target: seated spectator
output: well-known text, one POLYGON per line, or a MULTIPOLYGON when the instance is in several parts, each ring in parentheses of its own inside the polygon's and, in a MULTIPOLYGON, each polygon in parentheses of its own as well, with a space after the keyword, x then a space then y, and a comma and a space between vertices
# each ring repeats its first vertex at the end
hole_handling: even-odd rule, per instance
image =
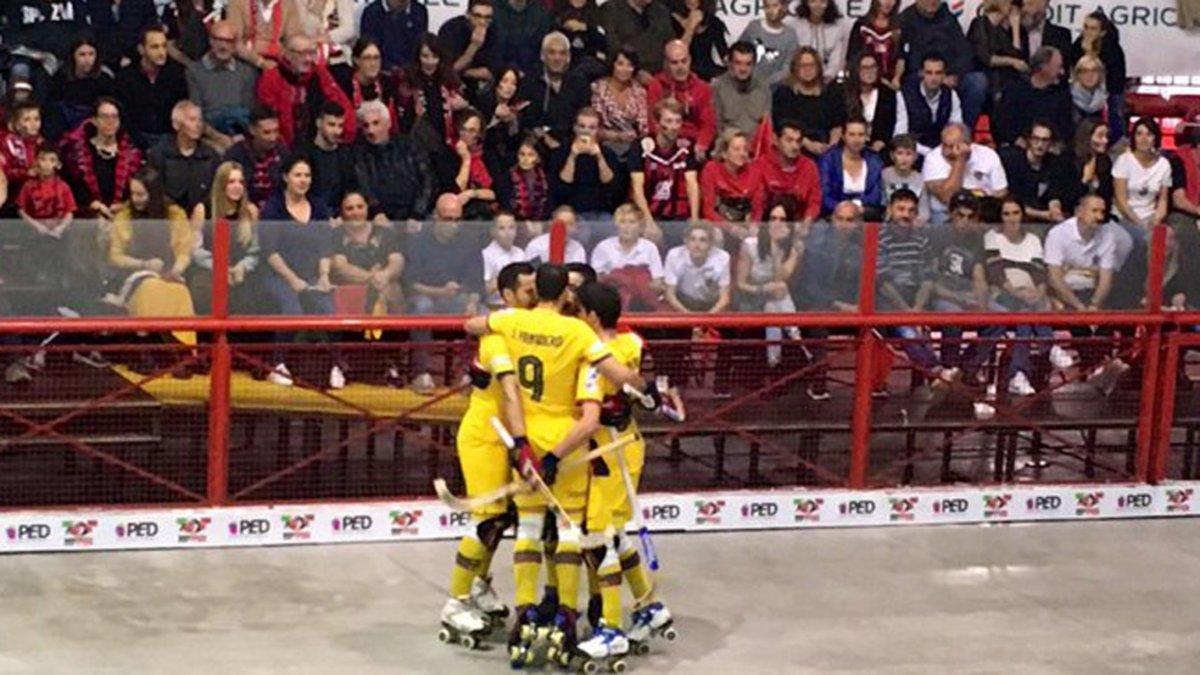
POLYGON ((519 95, 522 78, 521 72, 512 67, 505 67, 500 70, 498 79, 492 88, 476 97, 478 101, 477 110, 482 114, 484 121, 484 145, 495 155, 495 160, 505 165, 511 165, 515 160, 518 146, 522 138, 532 133, 540 118, 539 105, 519 95))
POLYGON ((262 314, 261 276, 256 273, 260 268, 260 252, 258 238, 259 209, 248 199, 247 181, 242 167, 235 162, 225 161, 215 171, 210 199, 195 206, 191 215, 195 244, 191 253, 192 263, 189 269, 188 284, 197 312, 201 315, 211 314, 214 226, 215 221, 225 218, 228 222, 229 236, 228 280, 229 286, 228 309, 229 315, 262 314))
POLYGON ((972 46, 976 66, 988 76, 988 86, 989 102, 996 103, 1003 89, 1012 85, 1029 71, 1029 66, 1022 54, 1023 40, 1027 41, 1022 29, 1020 8, 1010 0, 986 0, 979 8, 977 16, 972 20, 966 35, 972 46))
MULTIPOLYGON (((261 209, 268 199, 276 194, 281 186, 282 166, 286 149, 280 139, 280 122, 278 113, 269 108, 255 106, 250 115, 249 136, 232 147, 226 154, 226 159, 239 163, 248 183, 247 188, 250 202, 261 209)), ((310 193, 315 197, 325 197, 326 193, 314 188, 310 193)))
POLYGON ((820 159, 819 165, 822 189, 823 215, 829 215, 840 202, 849 201, 860 207, 866 219, 877 220, 882 217, 884 205, 882 183, 883 160, 871 150, 866 149, 868 125, 862 118, 852 118, 846 122, 845 130, 840 143, 830 148, 820 159))
MULTIPOLYGON (((1051 310, 1047 290, 1047 276, 1041 240, 1025 228, 1024 207, 1017 198, 1010 196, 1002 199, 1001 224, 998 229, 988 231, 984 237, 987 277, 991 289, 989 307, 990 311, 1009 312, 1047 312, 1051 310)), ((1053 338, 1053 330, 1049 325, 1018 325, 1014 330, 1017 341, 1008 348, 1009 364, 1005 379, 1009 393, 1023 397, 1037 393, 1033 386, 1034 376, 1031 360, 1031 351, 1035 348, 1043 351, 1053 338), (1037 338, 1039 343, 1029 343, 1031 338, 1037 338)), ((1072 366, 1073 359, 1061 346, 1049 346, 1049 360, 1055 368, 1063 369, 1072 366)))
MULTIPOLYGON (((340 209, 343 196, 353 188, 355 179, 354 148, 344 141, 344 111, 339 104, 328 101, 321 108, 313 137, 298 147, 297 153, 310 159, 313 176, 312 195, 326 203, 330 210, 340 209)), ((265 131, 260 128, 259 133, 265 131)))
POLYGON ((448 60, 442 56, 437 38, 427 33, 419 42, 418 57, 409 67, 399 85, 398 107, 403 108, 407 117, 400 126, 411 131, 429 151, 451 143, 455 140, 453 114, 469 106, 462 92, 462 85, 448 60))
POLYGON ((963 117, 958 95, 945 82, 945 60, 937 54, 929 54, 922 63, 919 78, 907 78, 897 98, 895 133, 909 135, 916 139, 921 157, 929 154, 939 144, 942 131, 950 124, 962 124, 963 117))
POLYGON ((682 111, 678 103, 670 98, 658 102, 654 109, 656 133, 635 145, 630 155, 629 166, 632 199, 643 215, 647 238, 668 248, 680 244, 687 220, 698 219, 700 214, 700 196, 697 160, 689 144, 682 143, 680 135, 683 123, 682 111))
POLYGON ((868 146, 872 152, 879 154, 887 150, 887 143, 894 137, 897 118, 898 100, 896 92, 880 82, 878 59, 873 53, 864 53, 851 62, 851 70, 846 89, 846 113, 848 118, 860 117, 867 122, 869 139, 868 146))
POLYGON ((1200 124, 1184 121, 1176 125, 1174 132, 1176 149, 1167 155, 1172 170, 1172 188, 1170 198, 1170 211, 1166 222, 1173 223, 1194 221, 1200 214, 1200 146, 1200 124))
POLYGON ((191 63, 185 70, 189 99, 198 105, 204 114, 205 138, 223 153, 236 142, 234 137, 245 133, 249 125, 250 108, 254 105, 257 76, 252 67, 235 58, 236 30, 230 21, 220 21, 213 24, 210 35, 211 49, 200 59, 191 63))
POLYGON ((725 71, 722 61, 729 48, 727 40, 728 30, 723 20, 718 16, 715 0, 681 0, 672 4, 672 15, 676 36, 688 47, 695 74, 706 82, 710 82, 725 71))
POLYGON ((1103 63, 1096 57, 1084 54, 1075 64, 1072 70, 1070 85, 1070 91, 1072 102, 1073 120, 1077 126, 1084 119, 1100 120, 1105 116, 1108 99, 1108 94, 1103 63))
POLYGON ((649 240, 642 237, 643 229, 642 215, 632 204, 623 204, 613 213, 618 235, 599 241, 592 252, 590 263, 600 279, 615 286, 621 294, 624 307, 630 311, 654 311, 662 308, 661 295, 664 289, 662 260, 657 247, 649 240))
POLYGON ((1108 153, 1109 145, 1109 128, 1095 120, 1082 120, 1074 135, 1072 158, 1073 162, 1073 178, 1070 207, 1072 211, 1081 196, 1087 194, 1098 194, 1108 206, 1113 203, 1115 190, 1113 179, 1113 160, 1108 153))
POLYGON ((799 48, 811 48, 819 55, 823 77, 829 82, 835 81, 845 69, 850 25, 841 12, 835 0, 800 0, 795 9, 795 17, 790 17, 784 22, 795 29, 799 48))
POLYGON ((645 85, 650 77, 661 70, 664 64, 663 46, 676 37, 671 12, 662 0, 618 0, 613 2, 605 2, 601 7, 602 23, 608 44, 606 53, 613 55, 628 45, 638 54, 641 67, 638 78, 645 85))
POLYGON ((548 219, 550 212, 550 185, 538 151, 536 138, 531 136, 525 138, 518 149, 516 163, 509 172, 507 181, 502 182, 502 203, 515 219, 527 221, 542 221, 548 219))
POLYGON ((388 110, 382 102, 371 101, 364 104, 358 113, 361 121, 362 136, 354 150, 354 185, 367 199, 372 209, 385 214, 391 220, 419 220, 428 215, 431 204, 433 181, 425 152, 405 136, 390 137, 390 122, 388 110))
POLYGON ((827 84, 823 76, 821 61, 816 51, 810 47, 801 47, 794 56, 789 71, 789 77, 773 90, 771 107, 772 123, 777 131, 788 121, 795 122, 802 131, 802 143, 804 152, 811 157, 818 157, 839 141, 845 117, 844 95, 840 86, 835 83, 827 84))
POLYGON ((339 67, 352 64, 352 48, 359 35, 358 25, 360 13, 356 0, 323 0, 319 2, 302 2, 301 24, 303 32, 317 43, 320 60, 332 67, 339 67))
POLYGON ((986 146, 969 142, 969 134, 962 125, 951 124, 942 131, 940 149, 927 154, 922 171, 925 184, 931 195, 931 220, 936 226, 946 219, 947 205, 951 197, 960 190, 966 190, 980 198, 988 197, 997 198, 1004 196, 1008 189, 1007 179, 1002 163, 994 150, 986 146))
MULTIPOLYGON (((735 271, 738 292, 737 305, 740 311, 775 313, 795 313, 796 307, 791 292, 791 286, 803 251, 803 238, 795 232, 793 224, 798 216, 795 199, 785 196, 765 208, 765 222, 759 229, 756 236, 746 238, 742 242, 735 271)), ((774 343, 766 348, 768 365, 775 367, 782 362, 782 347, 774 343)), ((772 326, 765 329, 765 339, 777 343, 784 336, 784 328, 772 326)), ((787 332, 789 338, 799 338, 798 330, 791 326, 787 332)))
MULTIPOLYGON (((195 315, 192 299, 183 277, 189 266, 194 242, 192 229, 185 211, 168 200, 161 177, 154 169, 146 167, 129 179, 129 201, 114 214, 108 253, 108 264, 124 277, 112 283, 115 297, 111 301, 123 307, 134 317, 187 317, 195 315)), ((143 351, 135 369, 143 375, 158 369, 151 353, 143 351)), ((188 345, 196 345, 195 332, 179 331, 173 334, 178 341, 188 345)))
POLYGON ((683 244, 672 249, 667 253, 663 266, 666 302, 675 311, 683 313, 704 313, 717 314, 727 311, 731 302, 731 259, 729 253, 716 246, 711 227, 703 223, 691 223, 685 233, 683 244))
POLYGON ((551 204, 570 206, 578 216, 588 222, 589 231, 581 233, 581 237, 590 243, 592 237, 601 238, 612 235, 605 224, 612 210, 614 195, 625 192, 619 188, 623 183, 620 173, 620 161, 614 152, 599 143, 600 116, 593 108, 583 108, 576 115, 573 130, 574 134, 571 143, 552 152, 548 165, 548 171, 551 183, 551 204), (590 231, 591 226, 598 228, 595 233, 590 231))
POLYGON ((391 130, 393 134, 398 132, 401 115, 397 107, 395 88, 386 80, 382 65, 382 51, 380 45, 369 38, 363 37, 356 41, 350 53, 354 69, 344 67, 331 69, 331 73, 348 100, 352 110, 356 110, 365 102, 371 100, 380 100, 387 106, 392 122, 391 130))
POLYGON ((1028 79, 1021 79, 1004 89, 992 127, 992 134, 997 144, 1012 143, 1034 120, 1043 119, 1053 128, 1057 137, 1066 138, 1074 128, 1073 109, 1070 90, 1061 81, 1064 70, 1062 53, 1051 47, 1043 47, 1030 57, 1028 79))
POLYGON ((126 199, 129 180, 142 164, 142 153, 133 143, 128 133, 121 128, 121 109, 114 99, 102 98, 97 101, 92 117, 64 137, 60 146, 66 180, 71 186, 82 216, 111 219, 117 206, 126 199))
POLYGON ((468 108, 458 114, 457 131, 457 141, 453 148, 444 148, 433 156, 434 168, 440 183, 438 187, 439 193, 456 195, 462 207, 462 217, 469 221, 478 221, 490 219, 497 205, 492 172, 499 172, 499 159, 483 143, 483 117, 478 111, 468 108))
POLYGON ((533 71, 521 82, 525 90, 518 93, 521 99, 539 102, 537 110, 541 116, 534 124, 547 148, 554 150, 567 142, 571 135, 572 124, 577 113, 588 104, 590 97, 589 83, 578 74, 570 71, 570 45, 565 36, 557 32, 551 32, 541 40, 541 68, 533 71))
POLYGON ((572 69, 589 82, 593 81, 603 76, 609 69, 605 62, 609 61, 600 8, 594 0, 556 0, 553 11, 555 22, 555 30, 562 32, 568 39, 571 45, 571 59, 572 69))
MULTIPOLYGON (((799 273, 798 297, 800 308, 805 311, 828 312, 857 312, 862 261, 862 222, 861 209, 853 202, 841 202, 833 209, 829 224, 815 225, 806 240, 799 273)), ((814 340, 810 348, 814 371, 805 392, 813 401, 829 400, 826 377, 828 369, 826 342, 831 332, 825 329, 805 329, 805 336, 814 340)))
POLYGON ((366 199, 359 193, 351 191, 345 195, 339 213, 342 225, 335 229, 332 253, 332 277, 337 284, 365 286, 367 290, 365 306, 361 310, 362 314, 383 315, 397 315, 403 313, 404 297, 400 282, 405 266, 405 260, 398 235, 392 228, 373 224, 368 219, 369 213, 366 199))
POLYGON ((614 152, 621 159, 627 155, 632 144, 649 133, 647 91, 636 79, 639 63, 637 53, 624 48, 614 55, 609 76, 598 79, 591 84, 591 107, 598 113, 600 120, 599 139, 604 146, 614 152))
POLYGON ((0 137, 0 166, 7 181, 7 189, 12 196, 19 195, 25 181, 38 175, 37 152, 46 145, 41 133, 42 125, 41 111, 34 101, 25 101, 8 111, 8 121, 6 127, 0 137))
MULTIPOLYGON (((477 232, 464 228, 460 222, 462 209, 456 195, 444 194, 437 199, 433 224, 412 241, 410 250, 411 255, 406 282, 409 287, 410 312, 417 316, 428 315, 464 314, 469 316, 478 313, 483 292, 483 271, 477 232)), ((431 394, 435 386, 431 374, 432 356, 427 349, 415 349, 412 354, 413 373, 412 388, 419 394, 431 394)), ((427 342, 431 337, 428 331, 413 331, 413 342, 427 342)))
POLYGON ((753 136, 770 111, 771 99, 770 84, 754 70, 756 54, 754 46, 747 42, 737 42, 730 49, 728 55, 728 70, 712 82, 712 96, 715 109, 716 127, 719 134, 734 128, 749 136, 753 136))
POLYGON ((71 44, 70 56, 52 79, 45 99, 47 130, 51 137, 56 139, 64 133, 75 128, 90 116, 97 100, 102 97, 112 97, 115 92, 114 74, 100 61, 96 37, 84 34, 71 44))
POLYGON ((319 111, 327 101, 336 103, 346 110, 344 121, 344 137, 348 141, 355 137, 355 120, 349 101, 333 79, 326 66, 316 61, 317 51, 313 39, 302 35, 295 35, 287 38, 279 66, 263 73, 257 84, 257 98, 259 103, 278 112, 281 137, 285 145, 292 147, 298 140, 311 137, 315 132, 315 126, 319 111))
POLYGON ((1054 24, 1049 17, 1049 0, 1024 0, 1020 3, 1022 26, 1024 35, 1022 49, 1023 53, 1027 55, 1034 53, 1043 46, 1053 47, 1064 53, 1069 49, 1071 41, 1070 29, 1054 24))
POLYGON ((4 38, 6 48, 19 50, 13 59, 14 75, 33 76, 39 83, 38 90, 43 89, 42 82, 44 74, 55 71, 54 65, 67 60, 71 44, 88 30, 89 14, 86 3, 81 0, 60 0, 56 2, 47 2, 43 0, 18 0, 4 4, 3 15, 6 24, 4 38))
MULTIPOLYGON (((333 247, 333 232, 328 225, 331 214, 323 202, 310 200, 308 196, 311 186, 311 167, 305 158, 296 156, 288 159, 282 166, 283 189, 268 200, 262 209, 259 236, 261 255, 268 267, 265 276, 266 291, 277 313, 287 316, 334 314, 331 278, 333 247)), ((285 352, 277 348, 274 358, 274 366, 267 379, 276 385, 288 387, 294 385, 294 377, 283 360, 285 352)), ((345 373, 340 364, 335 363, 329 371, 329 389, 341 389, 345 384, 345 373)), ((295 337, 288 333, 277 333, 274 340, 278 345, 293 342, 295 337)))
POLYGON ((546 5, 536 0, 496 0, 494 28, 500 39, 500 62, 515 66, 523 72, 531 73, 537 70, 539 63, 539 46, 546 35, 554 30, 554 21, 546 5))
POLYGON ((1167 241, 1167 254, 1164 266, 1163 295, 1163 307, 1171 311, 1192 310, 1200 306, 1200 230, 1193 219, 1178 219, 1170 223, 1167 241))
MULTIPOLYGON (((700 175, 700 190, 702 197, 702 217, 725 230, 738 239, 744 238, 747 234, 747 228, 754 215, 754 203, 762 188, 758 165, 749 163, 749 141, 746 134, 736 129, 728 129, 719 138, 713 159, 705 164, 700 175)), ((723 235, 718 235, 718 244, 723 240, 723 235)))
POLYGON ((240 59, 262 71, 277 67, 282 61, 285 48, 284 38, 307 35, 303 25, 305 8, 301 3, 264 0, 229 0, 225 10, 225 18, 233 24, 237 35, 237 54, 240 59))
POLYGON ((469 0, 466 14, 451 19, 441 26, 437 38, 438 48, 433 48, 427 37, 419 39, 419 47, 430 47, 432 52, 437 55, 439 62, 445 62, 447 69, 446 75, 453 74, 466 85, 469 90, 481 90, 491 85, 502 62, 501 55, 502 39, 493 25, 495 17, 495 3, 491 0, 469 0))
MULTIPOLYGON (((927 57, 935 54, 940 55, 944 68, 944 85, 955 90, 962 103, 962 121, 972 130, 986 100, 988 76, 974 69, 974 54, 957 18, 951 11, 949 5, 939 0, 918 0, 901 12, 898 18, 900 34, 900 52, 909 66, 920 65, 920 70, 913 68, 905 71, 904 84, 912 85, 922 78, 927 57)), ((897 133, 908 133, 898 128, 897 133)))
POLYGON ((796 216, 802 223, 811 224, 818 217, 821 207, 821 190, 818 170, 816 164, 802 153, 804 135, 798 123, 786 119, 781 125, 774 128, 773 147, 762 154, 753 161, 763 182, 758 201, 753 208, 754 220, 762 219, 764 203, 778 202, 784 195, 794 200, 798 209, 796 216))
POLYGON ((900 50, 900 32, 898 22, 899 0, 871 0, 866 13, 854 22, 848 34, 847 60, 850 65, 860 63, 861 55, 868 54, 874 55, 878 66, 878 80, 894 92, 900 89, 906 65, 903 54, 900 50))
POLYGON ((1164 221, 1167 215, 1172 182, 1171 164, 1160 154, 1161 132, 1157 124, 1152 118, 1144 117, 1135 122, 1132 131, 1132 142, 1127 150, 1118 157, 1112 168, 1116 211, 1127 230, 1143 242, 1148 241, 1150 229, 1164 221))
POLYGON ((184 69, 181 65, 168 59, 166 31, 160 26, 153 26, 143 30, 138 46, 139 59, 120 70, 115 81, 115 90, 128 119, 126 126, 138 146, 144 150, 154 147, 161 139, 172 135, 172 112, 177 102, 187 98, 188 92, 184 69))
MULTIPOLYGON (((1127 84, 1126 55, 1120 44, 1118 29, 1100 7, 1084 17, 1081 34, 1069 48, 1061 46, 1063 28, 1055 26, 1060 41, 1056 45, 1066 56, 1072 70, 1085 55, 1099 59, 1103 67, 1104 87, 1108 95, 1106 111, 1112 143, 1123 138, 1125 132, 1124 99, 1127 84)), ((1042 6, 1039 0, 1035 0, 1035 6, 1042 6)), ((1066 31, 1066 38, 1069 39, 1070 33, 1066 31)))
POLYGON ((738 40, 752 45, 755 52, 755 64, 754 79, 765 84, 768 88, 783 80, 787 76, 789 63, 799 47, 794 29, 785 23, 785 19, 789 16, 787 4, 784 0, 763 0, 762 5, 762 16, 751 21, 747 24, 738 40))
POLYGON ((930 194, 927 189, 921 172, 915 169, 918 157, 918 145, 911 135, 899 135, 892 139, 890 146, 891 165, 883 169, 881 176, 885 201, 890 204, 892 195, 900 189, 906 189, 917 195, 919 201, 918 212, 918 223, 928 223, 930 219, 930 194))
POLYGON ((429 31, 429 20, 427 6, 419 0, 371 0, 362 11, 359 29, 362 37, 369 39, 382 48, 383 68, 388 71, 405 68, 412 64, 415 59, 419 40, 429 31))
POLYGON ((500 271, 510 264, 526 261, 526 254, 523 249, 515 245, 517 230, 516 220, 512 214, 503 211, 497 214, 490 227, 491 242, 482 250, 483 278, 488 308, 497 309, 504 306, 498 285, 500 271))
MULTIPOLYGON (((562 222, 567 238, 565 246, 563 262, 567 264, 587 263, 587 254, 585 249, 578 239, 578 221, 575 211, 569 206, 564 205, 556 208, 552 215, 552 222, 562 222)), ((547 231, 531 239, 525 248, 526 261, 538 265, 549 262, 551 258, 550 251, 551 232, 547 231)))
POLYGON ((168 27, 169 47, 172 58, 185 65, 200 59, 211 47, 208 33, 214 10, 214 0, 177 0, 163 9, 162 20, 168 27))
POLYGON ((1056 142, 1053 129, 1044 121, 1035 121, 1024 135, 1024 146, 1005 146, 999 152, 1011 193, 1023 205, 1026 217, 1039 222, 1059 223, 1065 218, 1065 205, 1069 201, 1070 181, 1067 161, 1059 156, 1048 151, 1056 142))
MULTIPOLYGON (((911 191, 900 189, 893 194, 889 203, 888 216, 879 235, 876 280, 880 310, 900 312, 919 312, 928 310, 933 299, 934 283, 933 272, 934 258, 926 228, 917 227, 918 198, 911 191)), ((911 326, 901 326, 888 333, 902 340, 901 347, 913 365, 934 378, 940 386, 946 386, 958 380, 962 373, 956 368, 944 367, 930 347, 921 329, 911 326)), ((874 393, 878 396, 887 396, 886 384, 874 393)))
POLYGON ((159 173, 164 182, 168 198, 177 205, 188 210, 208 198, 211 190, 211 180, 220 158, 208 145, 202 142, 203 120, 201 111, 195 103, 185 99, 177 103, 172 111, 171 118, 174 135, 165 137, 147 153, 148 161, 159 173))
MULTIPOLYGON (((57 151, 47 146, 36 150, 33 174, 23 181, 16 199, 17 210, 21 218, 37 237, 62 241, 67 229, 71 225, 76 204, 70 188, 58 174, 61 164, 57 151)), ((64 263, 63 255, 50 255, 39 260, 39 264, 52 265, 64 263)), ((32 255, 49 247, 35 246, 32 255)), ((50 248, 65 252, 62 248, 50 243, 50 248)))
MULTIPOLYGON (((930 237, 930 250, 933 257, 934 268, 931 309, 936 312, 987 312, 989 300, 979 201, 967 191, 960 191, 952 199, 948 226, 933 230, 930 237)), ((982 368, 994 351, 992 340, 1004 333, 1003 327, 985 327, 976 329, 979 339, 964 351, 961 347, 961 338, 964 328, 960 326, 942 327, 941 362, 943 366, 963 369, 967 382, 974 384, 987 384, 982 368)))

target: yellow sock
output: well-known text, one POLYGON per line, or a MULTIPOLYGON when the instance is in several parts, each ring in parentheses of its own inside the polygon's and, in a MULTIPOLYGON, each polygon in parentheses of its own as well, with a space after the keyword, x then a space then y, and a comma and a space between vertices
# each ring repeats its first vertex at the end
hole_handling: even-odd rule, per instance
POLYGON ((652 590, 648 575, 635 548, 626 544, 627 538, 621 538, 620 566, 626 582, 628 583, 635 599, 641 602, 652 600, 652 590))
POLYGON ((580 569, 582 561, 581 547, 578 530, 572 533, 560 532, 559 542, 554 560, 557 580, 560 606, 573 610, 578 611, 578 593, 580 582, 580 569))
POLYGON ((621 602, 622 580, 620 560, 615 551, 609 546, 597 573, 599 588, 602 604, 602 613, 604 622, 611 627, 620 627, 622 612, 621 602))
POLYGON ((542 562, 542 543, 538 540, 517 539, 514 549, 515 606, 521 607, 536 604, 538 578, 542 562))
POLYGON ((455 565, 451 574, 450 593, 452 597, 461 598, 468 596, 472 582, 479 573, 481 562, 488 553, 486 548, 473 533, 462 538, 458 547, 455 565))
POLYGON ((600 594, 600 576, 597 569, 592 567, 589 563, 586 567, 589 595, 594 596, 600 594))
POLYGON ((484 553, 477 567, 477 576, 486 577, 490 574, 490 567, 494 557, 495 550, 484 547, 484 553))

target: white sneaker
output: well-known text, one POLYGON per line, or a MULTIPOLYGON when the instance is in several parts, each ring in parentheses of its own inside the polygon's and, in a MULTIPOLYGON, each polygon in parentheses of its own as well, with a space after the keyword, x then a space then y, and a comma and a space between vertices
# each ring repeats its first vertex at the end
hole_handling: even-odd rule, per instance
POLYGON ((592 659, 601 659, 622 656, 630 652, 630 641, 620 629, 611 627, 601 622, 600 626, 589 639, 578 644, 578 649, 592 659))
POLYGON ((942 368, 937 371, 935 380, 933 384, 943 386, 950 386, 960 380, 962 375, 961 369, 957 367, 951 367, 949 368, 942 368))
POLYGON ((461 634, 470 634, 482 632, 488 628, 490 624, 480 611, 462 600, 455 598, 449 598, 446 603, 441 613, 441 622, 461 634))
POLYGON ((267 377, 268 381, 276 385, 286 387, 290 387, 294 385, 293 377, 287 367, 284 363, 278 363, 267 377))
POLYGON ((1027 376, 1022 372, 1017 372, 1010 380, 1008 384, 1008 393, 1018 396, 1030 396, 1036 394, 1036 391, 1029 381, 1027 376))
POLYGON ((413 379, 410 386, 413 391, 420 395, 430 395, 435 391, 436 386, 431 375, 427 372, 418 375, 413 379))
POLYGON ((1057 370, 1065 370, 1075 365, 1076 361, 1073 355, 1061 346, 1055 345, 1051 347, 1049 354, 1049 360, 1053 368, 1057 370))
POLYGON ((470 591, 470 601, 477 609, 490 616, 506 617, 509 612, 509 608, 501 602, 491 586, 491 577, 476 577, 472 583, 470 591))
POLYGON ((346 379, 343 369, 338 365, 333 365, 329 375, 329 388, 332 390, 337 390, 344 389, 346 385, 346 379))

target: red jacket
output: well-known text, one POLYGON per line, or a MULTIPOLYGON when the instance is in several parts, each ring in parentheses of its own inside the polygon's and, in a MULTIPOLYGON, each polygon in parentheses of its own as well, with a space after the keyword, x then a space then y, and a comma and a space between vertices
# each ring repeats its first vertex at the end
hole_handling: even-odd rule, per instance
POLYGON ((665 98, 674 98, 683 108, 683 124, 680 136, 690 140, 699 149, 707 152, 712 149, 717 130, 716 114, 710 85, 702 80, 692 72, 684 83, 675 82, 666 72, 661 72, 652 79, 647 88, 647 105, 650 112, 649 128, 651 137, 656 134, 656 123, 653 112, 657 102, 665 98))
POLYGON ((30 176, 30 169, 35 166, 37 150, 44 144, 44 140, 40 135, 32 139, 27 139, 21 136, 17 131, 6 130, 0 133, 0 165, 9 184, 9 191, 10 197, 19 193, 23 184, 30 176))
POLYGON ((313 71, 306 75, 297 75, 283 62, 277 67, 266 70, 260 77, 257 87, 257 98, 260 103, 274 110, 279 114, 280 128, 282 140, 289 146, 294 146, 298 134, 305 137, 314 132, 321 105, 326 101, 337 102, 345 110, 343 140, 348 144, 353 142, 356 132, 356 115, 350 101, 324 65, 314 65, 313 71), (304 114, 308 119, 297 120, 297 112, 304 114))
POLYGON ((820 181, 816 163, 802 155, 792 164, 785 166, 777 150, 772 148, 755 159, 753 163, 758 169, 761 179, 760 188, 754 201, 754 220, 761 220, 764 215, 763 211, 774 195, 790 194, 798 201, 801 212, 797 217, 807 220, 814 220, 819 216, 822 204, 820 181))
MULTIPOLYGON (((753 162, 743 167, 739 174, 731 174, 722 161, 715 158, 706 163, 700 175, 700 182, 702 202, 702 218, 717 223, 724 223, 728 221, 723 209, 718 209, 718 202, 723 201, 727 203, 743 200, 752 207, 755 198, 761 187, 760 169, 753 162)), ((750 213, 752 217, 754 212, 751 208, 750 213)))

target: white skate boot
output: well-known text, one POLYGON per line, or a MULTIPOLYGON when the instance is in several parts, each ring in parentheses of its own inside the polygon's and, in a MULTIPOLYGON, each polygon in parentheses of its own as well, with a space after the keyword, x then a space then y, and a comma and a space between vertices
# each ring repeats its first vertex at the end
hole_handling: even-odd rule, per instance
POLYGON ((473 606, 485 615, 494 626, 502 626, 509 615, 510 609, 500 601, 492 588, 490 575, 486 577, 477 577, 473 580, 470 591, 470 601, 473 606))
POLYGON ((589 639, 581 643, 577 647, 578 651, 585 657, 581 667, 583 672, 590 675, 599 671, 602 666, 614 673, 622 673, 628 668, 624 658, 630 650, 630 642, 624 633, 601 622, 598 628, 589 639))
POLYGON ((632 644, 634 653, 638 655, 646 655, 649 651, 648 640, 652 637, 661 637, 673 642, 677 637, 677 633, 673 626, 673 619, 669 610, 660 602, 655 602, 634 612, 631 617, 631 626, 627 637, 632 644))
POLYGON ((468 649, 474 649, 478 647, 482 639, 490 629, 491 624, 484 614, 466 602, 455 598, 449 598, 442 611, 441 618, 442 628, 437 635, 440 642, 447 643, 456 643, 468 649))

